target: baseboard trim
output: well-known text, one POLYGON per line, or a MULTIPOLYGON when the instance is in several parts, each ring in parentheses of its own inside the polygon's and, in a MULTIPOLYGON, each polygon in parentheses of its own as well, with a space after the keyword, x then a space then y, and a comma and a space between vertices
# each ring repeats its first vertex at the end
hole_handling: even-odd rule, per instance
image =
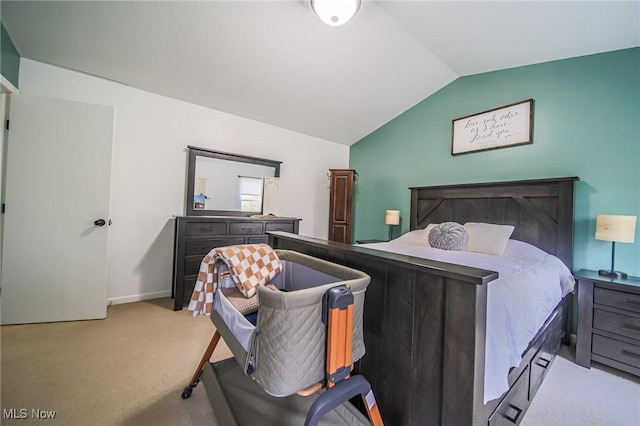
POLYGON ((127 296, 111 298, 107 298, 107 304, 110 305, 122 304, 142 301, 167 297, 171 297, 171 290, 149 293, 127 296))

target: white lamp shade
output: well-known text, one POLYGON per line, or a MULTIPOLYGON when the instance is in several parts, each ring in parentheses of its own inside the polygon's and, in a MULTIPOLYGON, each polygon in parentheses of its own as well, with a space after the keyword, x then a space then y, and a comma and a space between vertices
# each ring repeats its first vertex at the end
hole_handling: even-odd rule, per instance
POLYGON ((349 21, 356 13, 359 9, 360 5, 360 0, 311 0, 311 7, 319 18, 328 25, 335 26, 341 25, 349 21))
POLYGON ((597 215, 596 222, 596 226, 595 239, 600 240, 627 243, 634 243, 636 222, 637 216, 609 215, 597 215))
POLYGON ((399 225, 400 221, 400 211, 398 210, 386 210, 385 213, 385 224, 390 225, 399 225))

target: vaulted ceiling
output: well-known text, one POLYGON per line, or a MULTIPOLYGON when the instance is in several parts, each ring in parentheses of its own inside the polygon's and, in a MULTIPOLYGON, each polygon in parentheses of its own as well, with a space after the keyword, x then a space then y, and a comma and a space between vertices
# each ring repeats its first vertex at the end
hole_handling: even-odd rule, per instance
POLYGON ((0 17, 21 56, 116 81, 137 88, 241 116, 346 145, 354 143, 460 76, 609 51, 640 46, 640 1, 620 1, 363 1, 358 14, 344 26, 328 27, 315 16, 308 1, 9 1, 1 0, 0 17))

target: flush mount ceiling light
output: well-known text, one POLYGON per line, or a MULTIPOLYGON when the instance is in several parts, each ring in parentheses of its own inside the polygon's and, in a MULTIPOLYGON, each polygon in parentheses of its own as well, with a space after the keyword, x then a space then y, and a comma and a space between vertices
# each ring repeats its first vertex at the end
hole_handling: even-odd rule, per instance
POLYGON ((327 24, 333 26, 338 26, 347 22, 356 14, 359 9, 361 1, 359 0, 311 0, 311 5, 313 10, 320 19, 327 24))

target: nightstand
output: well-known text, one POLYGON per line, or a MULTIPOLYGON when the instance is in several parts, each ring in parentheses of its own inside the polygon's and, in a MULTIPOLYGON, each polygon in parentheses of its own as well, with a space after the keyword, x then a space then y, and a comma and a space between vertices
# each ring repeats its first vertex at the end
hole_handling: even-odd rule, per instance
POLYGON ((578 283, 578 322, 576 352, 576 363, 589 369, 593 360, 635 375, 640 376, 640 277, 629 277, 625 279, 616 279, 599 275, 597 271, 581 270, 574 275, 578 283))

